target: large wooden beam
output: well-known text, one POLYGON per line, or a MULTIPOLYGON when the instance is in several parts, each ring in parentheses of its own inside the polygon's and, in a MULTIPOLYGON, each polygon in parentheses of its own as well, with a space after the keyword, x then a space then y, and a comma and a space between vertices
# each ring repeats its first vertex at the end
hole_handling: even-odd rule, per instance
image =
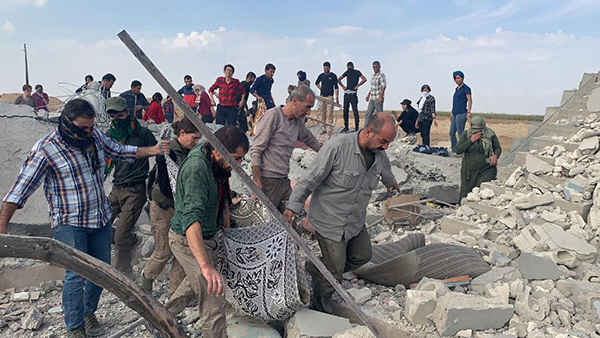
POLYGON ((186 334, 180 326, 174 316, 169 312, 155 299, 150 295, 144 292, 137 284, 120 272, 107 264, 74 248, 50 238, 7 235, 0 235, 0 257, 26 258, 40 260, 70 270, 100 286, 114 294, 129 307, 145 318, 147 322, 151 325, 165 337, 174 338, 185 338, 186 334))
POLYGON ((117 35, 143 66, 179 107, 190 120, 210 143, 221 155, 250 190, 270 212, 274 218, 288 233, 293 240, 307 256, 308 258, 331 284, 334 288, 352 309, 366 326, 371 330, 375 337, 379 338, 383 338, 377 329, 360 309, 353 299, 345 290, 320 260, 316 256, 289 223, 284 219, 282 215, 250 177, 233 158, 222 144, 218 140, 207 126, 200 120, 196 114, 183 99, 169 82, 127 32, 124 30, 117 35))

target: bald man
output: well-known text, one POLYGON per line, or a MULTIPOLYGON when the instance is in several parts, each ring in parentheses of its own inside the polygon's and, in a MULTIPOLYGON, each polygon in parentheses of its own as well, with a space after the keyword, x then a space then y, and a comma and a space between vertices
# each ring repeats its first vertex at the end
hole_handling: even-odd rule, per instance
MULTIPOLYGON (((373 191, 381 180, 390 193, 393 189, 400 190, 391 171, 391 165, 385 151, 396 136, 395 120, 387 113, 378 113, 372 117, 366 127, 358 132, 340 136, 329 141, 322 147, 317 156, 305 173, 296 184, 283 216, 290 222, 301 211, 308 196, 312 194, 312 199, 308 210, 310 223, 316 231, 316 237, 322 252, 322 261, 331 273, 341 282, 343 273, 356 269, 369 261, 372 253, 370 239, 365 226, 366 209, 373 191)), ((314 310, 332 313, 331 298, 334 292, 334 288, 313 265, 309 264, 308 269, 313 277, 314 293, 315 297, 313 305, 314 310)))

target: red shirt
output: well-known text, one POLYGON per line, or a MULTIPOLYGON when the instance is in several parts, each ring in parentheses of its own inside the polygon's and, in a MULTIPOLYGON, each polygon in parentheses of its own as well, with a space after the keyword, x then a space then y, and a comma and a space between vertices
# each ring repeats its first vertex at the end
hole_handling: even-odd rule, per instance
POLYGON ((165 122, 165 118, 162 107, 157 101, 153 101, 150 105, 147 111, 147 114, 144 115, 143 118, 145 121, 152 120, 154 123, 159 124, 165 122))
POLYGON ((36 106, 35 111, 43 110, 48 111, 48 110, 47 106, 45 102, 49 101, 48 95, 46 93, 42 93, 41 95, 36 92, 35 92, 31 95, 36 101, 36 106))
POLYGON ((212 112, 210 108, 211 106, 210 98, 207 93, 204 90, 200 95, 200 100, 198 108, 198 114, 199 112, 201 116, 212 116, 212 112))
POLYGON ((238 80, 234 78, 232 78, 229 84, 227 84, 224 77, 218 77, 213 85, 210 87, 209 92, 214 93, 215 89, 219 89, 218 97, 220 105, 225 107, 236 106, 239 104, 238 98, 246 94, 246 92, 238 80))

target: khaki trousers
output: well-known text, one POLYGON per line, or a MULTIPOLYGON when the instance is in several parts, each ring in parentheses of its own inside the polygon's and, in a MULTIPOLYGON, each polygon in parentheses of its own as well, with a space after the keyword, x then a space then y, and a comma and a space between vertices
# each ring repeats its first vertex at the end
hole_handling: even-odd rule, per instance
MULTIPOLYGON (((372 250, 370 239, 365 225, 359 234, 346 242, 343 237, 340 241, 335 241, 324 237, 317 232, 315 234, 322 253, 321 261, 339 282, 342 282, 342 277, 343 273, 354 270, 365 264, 371 260, 372 250)), ((335 290, 332 286, 310 261, 308 262, 307 269, 313 279, 314 296, 313 307, 315 310, 328 313, 333 313, 331 302, 331 298, 335 290)))
POLYGON ((109 195, 109 199, 111 206, 114 221, 117 216, 119 216, 115 223, 113 221, 114 233, 113 235, 115 247, 115 268, 127 275, 132 273, 132 268, 131 264, 132 258, 132 253, 135 237, 133 230, 136 223, 147 201, 145 182, 142 183, 128 187, 114 187, 109 195))
MULTIPOLYGON (((189 290, 190 285, 193 290, 198 297, 198 303, 200 319, 202 326, 203 337, 210 338, 222 338, 227 337, 226 330, 226 317, 224 309, 225 300, 224 297, 218 297, 207 293, 207 282, 202 274, 201 270, 188 245, 186 237, 178 234, 171 230, 169 233, 169 244, 174 255, 184 269, 186 276, 184 280, 177 289, 166 306, 169 311, 174 315, 182 311, 193 297, 193 293, 190 297, 189 290)), ((209 257, 214 264, 216 257, 216 253, 217 243, 213 240, 204 240, 204 247, 209 257)))
POLYGON ((321 96, 323 99, 329 101, 327 102, 322 102, 324 101, 319 102, 319 120, 326 123, 333 124, 333 108, 334 108, 333 104, 334 100, 333 101, 333 96, 321 96))
POLYGON ((291 181, 287 178, 271 178, 262 176, 261 179, 262 190, 269 199, 273 204, 273 205, 279 209, 282 214, 285 211, 287 203, 292 192, 291 181))
MULTIPOLYGON (((155 244, 155 248, 146 265, 143 271, 143 275, 147 278, 151 279, 155 279, 159 276, 166 264, 173 255, 169 245, 169 239, 170 221, 175 212, 174 208, 163 209, 154 200, 150 204, 150 211, 151 229, 155 244)), ((169 287, 168 298, 172 295, 185 277, 185 272, 177 260, 173 257, 172 266, 169 275, 169 287)))

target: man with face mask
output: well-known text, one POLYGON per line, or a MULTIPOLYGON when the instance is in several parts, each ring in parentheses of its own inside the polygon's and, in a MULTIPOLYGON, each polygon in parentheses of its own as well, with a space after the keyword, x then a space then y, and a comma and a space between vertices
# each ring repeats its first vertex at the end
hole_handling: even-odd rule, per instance
MULTIPOLYGON (((232 169, 216 149, 209 142, 203 142, 191 150, 179 169, 176 186, 175 201, 175 213, 171 220, 171 228, 169 234, 169 243, 174 256, 184 269, 186 276, 173 295, 167 305, 168 310, 175 314, 184 309, 191 299, 187 289, 190 284, 198 297, 198 304, 203 336, 209 338, 226 337, 226 320, 224 308, 224 279, 214 267, 216 256, 217 243, 213 238, 221 228, 230 226, 230 215, 229 208, 231 201, 229 182, 232 169)), ((233 158, 240 164, 249 148, 249 141, 245 134, 234 126, 226 126, 216 131, 214 135, 223 145, 233 158)))
MULTIPOLYGON (((164 141, 159 145, 144 148, 120 144, 107 137, 98 129, 94 127, 95 110, 88 101, 81 99, 74 99, 67 102, 61 115, 58 129, 41 138, 29 153, 15 183, 4 198, 0 215, 0 234, 6 234, 9 222, 16 210, 22 208, 30 196, 43 184, 49 205, 51 225, 55 239, 110 264, 111 250, 111 208, 103 186, 103 176, 107 158, 114 160, 134 162, 134 160, 157 155, 168 154, 168 141, 164 141)), ((62 305, 68 338, 79 338, 94 337, 105 334, 94 314, 97 308, 102 288, 67 269, 64 279, 62 305)))
MULTIPOLYGON (((309 221, 316 231, 315 235, 321 249, 323 263, 332 274, 341 282, 343 273, 354 270, 368 262, 372 255, 370 239, 365 225, 366 211, 372 192, 377 186, 380 179, 390 193, 393 189, 400 190, 391 171, 391 165, 385 151, 396 136, 395 122, 391 114, 379 113, 372 117, 366 127, 358 132, 336 137, 327 142, 301 178, 297 181, 283 216, 289 222, 303 209, 306 199, 312 194, 308 213, 309 221)), ((313 305, 314 310, 332 313, 331 298, 335 290, 313 265, 309 264, 308 269, 313 277, 314 293, 315 297, 313 305)))
POLYGON ((251 150, 251 157, 253 180, 258 185, 273 204, 281 211, 285 211, 285 204, 292 192, 291 183, 288 177, 290 169, 289 164, 296 141, 304 142, 307 146, 318 152, 322 145, 311 132, 305 126, 304 117, 309 113, 315 102, 315 94, 309 87, 301 85, 292 90, 289 101, 282 107, 277 107, 269 110, 258 119, 255 130, 256 135, 251 150))
MULTIPOLYGON (((132 231, 146 203, 146 186, 145 182, 149 171, 149 163, 147 159, 138 159, 132 163, 107 161, 105 176, 108 176, 114 167, 113 182, 113 188, 109 195, 113 216, 113 222, 118 215, 119 219, 114 224, 115 229, 114 234, 116 269, 131 277, 132 273, 131 261, 132 257, 132 248, 137 240, 132 231)), ((127 107, 128 103, 123 97, 114 97, 106 101, 107 114, 111 120, 111 126, 106 135, 120 144, 142 147, 155 145, 157 142, 150 130, 141 126, 139 122, 129 111, 127 107)))

